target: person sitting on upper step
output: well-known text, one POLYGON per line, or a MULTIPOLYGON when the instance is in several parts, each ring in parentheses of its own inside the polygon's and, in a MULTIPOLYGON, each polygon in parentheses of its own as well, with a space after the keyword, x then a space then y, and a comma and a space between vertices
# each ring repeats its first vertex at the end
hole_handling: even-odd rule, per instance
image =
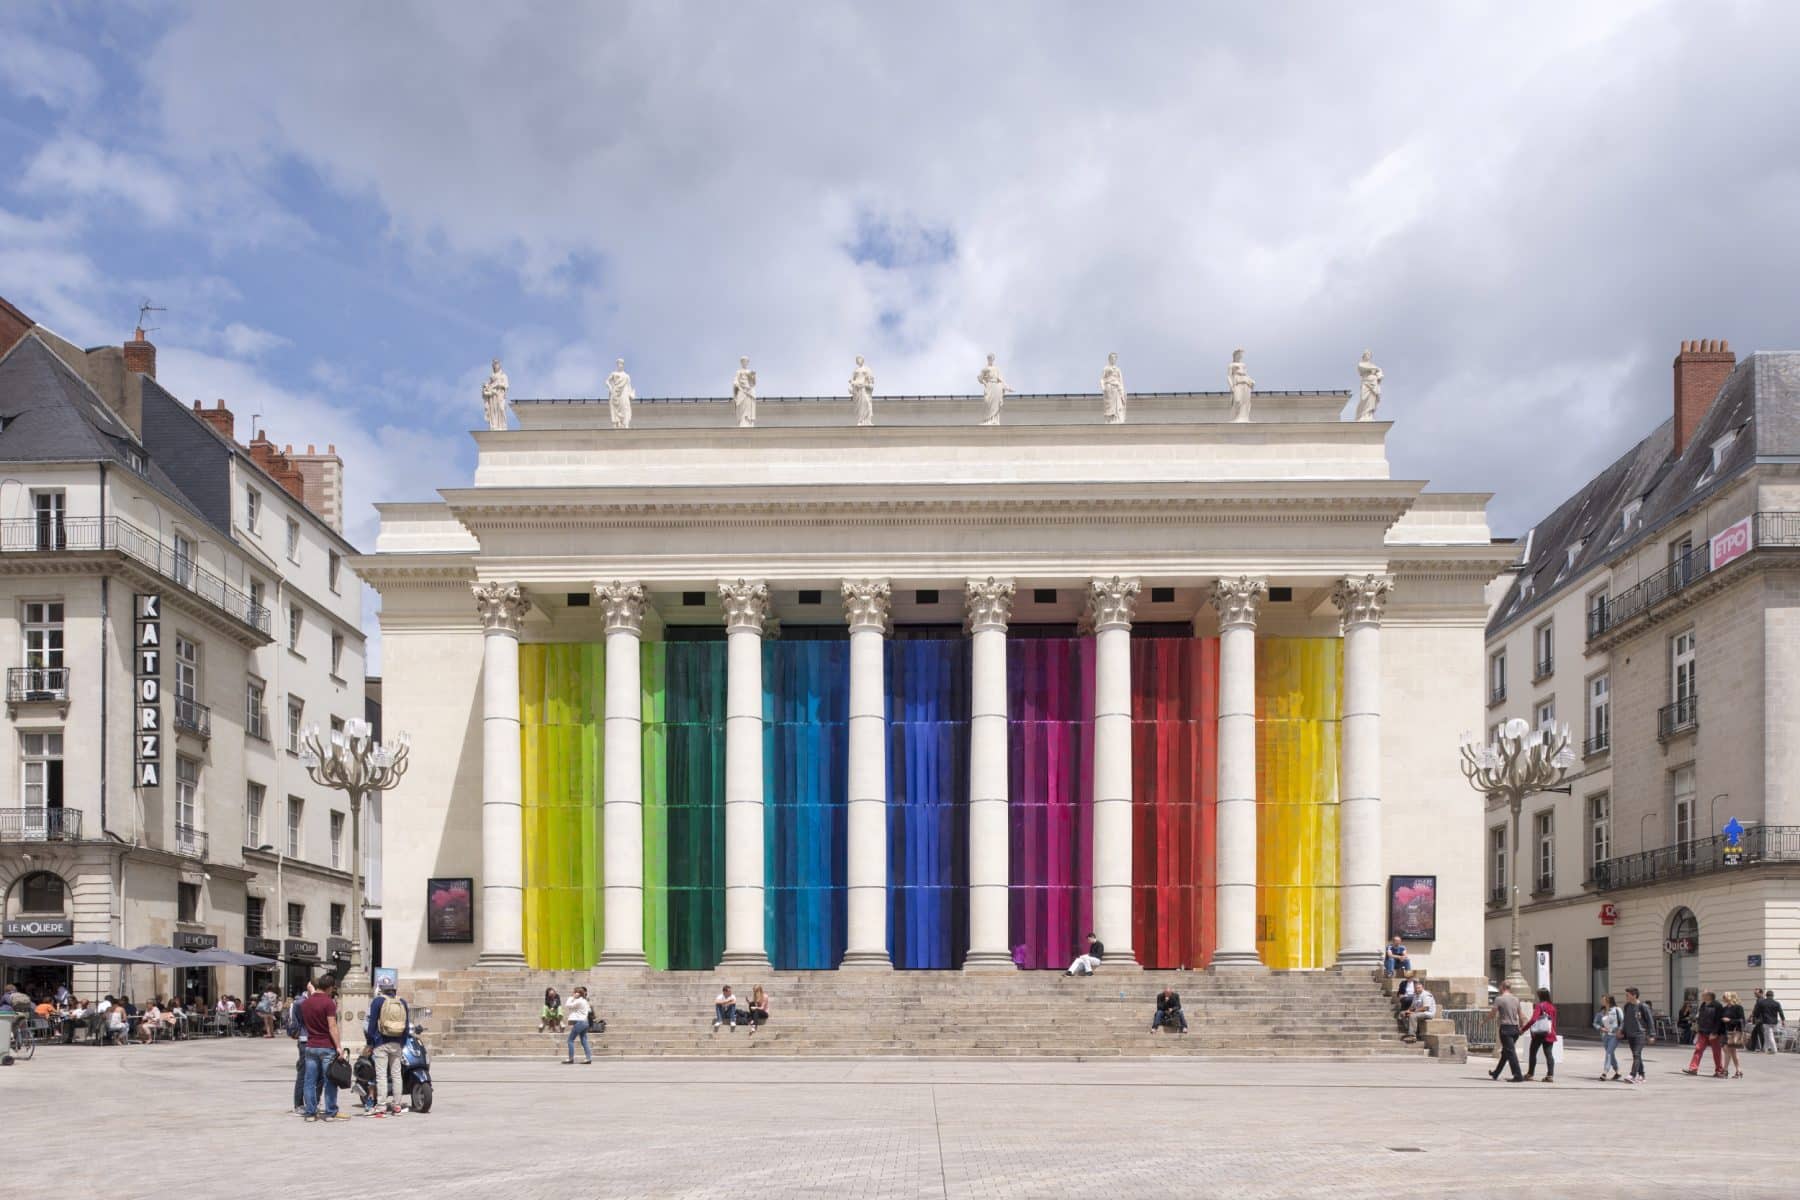
POLYGON ((1384 972, 1386 976, 1404 975, 1410 968, 1408 952, 1399 935, 1394 935, 1384 952, 1384 972))
POLYGON ((1178 1027, 1180 1033, 1185 1035, 1188 1031, 1188 1024, 1182 1009, 1179 994, 1170 986, 1166 986, 1157 996, 1156 1007, 1150 1030, 1155 1033, 1162 1025, 1173 1023, 1178 1027))
POLYGON ((1087 935, 1087 949, 1085 953, 1077 956, 1065 972, 1065 976, 1081 975, 1086 976, 1092 975, 1103 959, 1104 946, 1095 933, 1091 932, 1087 935))
POLYGON ((715 998, 714 1005, 715 1011, 712 1031, 716 1033, 722 1023, 731 1032, 735 1032, 737 1020, 737 1001, 729 985, 722 985, 721 991, 715 998))

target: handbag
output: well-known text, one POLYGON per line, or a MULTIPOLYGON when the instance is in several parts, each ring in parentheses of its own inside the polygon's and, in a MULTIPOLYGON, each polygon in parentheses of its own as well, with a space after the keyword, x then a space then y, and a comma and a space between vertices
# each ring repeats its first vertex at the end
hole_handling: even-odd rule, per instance
POLYGON ((353 1070, 350 1063, 342 1057, 334 1057, 328 1066, 327 1071, 327 1077, 334 1086, 340 1089, 347 1089, 353 1086, 354 1080, 353 1070))
POLYGON ((1727 1045, 1737 1048, 1741 1048, 1747 1045, 1747 1037, 1745 1032, 1741 1030, 1728 1031, 1726 1038, 1727 1045))
POLYGON ((1529 1027, 1529 1032, 1536 1034, 1547 1034, 1551 1032, 1552 1026, 1550 1019, 1546 1014, 1538 1017, 1529 1027))

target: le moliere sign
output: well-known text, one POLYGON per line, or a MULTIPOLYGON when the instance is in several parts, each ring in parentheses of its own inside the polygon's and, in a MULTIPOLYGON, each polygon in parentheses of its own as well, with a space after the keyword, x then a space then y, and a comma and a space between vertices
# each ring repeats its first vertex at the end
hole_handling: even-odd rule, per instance
POLYGON ((160 595, 139 593, 134 596, 134 651, 136 700, 134 777, 137 788, 160 787, 161 751, 161 671, 160 660, 162 640, 160 595))
POLYGON ((1748 553, 1753 547, 1752 518, 1746 517, 1711 537, 1710 542, 1710 569, 1714 571, 1748 553))
POLYGON ((21 918, 5 920, 2 927, 5 938, 71 938, 73 934, 73 921, 68 918, 21 918))
POLYGON ((263 957, 274 958, 280 958, 282 950, 281 943, 275 939, 252 937, 245 937, 244 949, 246 953, 263 957))
POLYGON ((300 939, 287 939, 284 944, 285 955, 289 960, 298 961, 310 961, 315 962, 319 960, 319 944, 315 941, 300 939))
POLYGON ((173 936, 173 947, 178 950, 189 951, 196 951, 216 948, 219 940, 215 934, 178 931, 173 936))

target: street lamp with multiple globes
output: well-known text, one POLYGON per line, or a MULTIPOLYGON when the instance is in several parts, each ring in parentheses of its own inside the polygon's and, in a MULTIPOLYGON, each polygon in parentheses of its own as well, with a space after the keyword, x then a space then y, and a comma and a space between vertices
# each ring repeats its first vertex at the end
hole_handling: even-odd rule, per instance
POLYGON ((1523 975, 1519 939, 1520 818, 1525 797, 1554 788, 1579 759, 1572 746, 1568 725, 1532 729, 1524 719, 1515 718, 1504 723, 1491 743, 1482 744, 1466 733, 1461 743, 1462 771, 1474 789, 1487 797, 1503 796, 1510 806, 1512 827, 1510 864, 1511 906, 1511 946, 1507 983, 1515 995, 1523 995, 1529 986, 1523 975))
POLYGON ((352 719, 340 730, 332 730, 326 742, 315 724, 302 730, 300 759, 314 783, 347 793, 350 802, 352 834, 352 953, 350 970, 339 986, 346 1001, 366 1002, 372 988, 363 958, 362 800, 366 794, 383 792, 397 785, 409 766, 410 736, 402 732, 394 742, 384 743, 374 741, 373 728, 367 721, 352 719))

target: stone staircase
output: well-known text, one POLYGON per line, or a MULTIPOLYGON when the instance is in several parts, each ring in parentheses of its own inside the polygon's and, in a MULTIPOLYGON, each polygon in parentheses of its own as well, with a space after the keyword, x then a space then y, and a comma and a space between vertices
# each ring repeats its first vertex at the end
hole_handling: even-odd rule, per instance
POLYGON ((1102 970, 1093 977, 1069 978, 1053 972, 710 972, 462 970, 406 985, 414 1005, 432 1007, 428 1039, 435 1054, 535 1058, 561 1056, 561 1036, 536 1032, 543 988, 554 985, 566 998, 577 983, 586 985, 609 1028, 592 1040, 596 1056, 757 1056, 836 1057, 900 1056, 1093 1058, 1137 1056, 1338 1058, 1424 1054, 1425 1047, 1403 1043, 1382 983, 1370 973, 1309 972, 1225 973, 1102 970), (772 996, 772 1021, 753 1037, 747 1029, 711 1031, 712 999, 725 981, 744 999, 759 981, 772 996), (1149 1032, 1155 994, 1168 982, 1181 994, 1191 1033, 1149 1032))

